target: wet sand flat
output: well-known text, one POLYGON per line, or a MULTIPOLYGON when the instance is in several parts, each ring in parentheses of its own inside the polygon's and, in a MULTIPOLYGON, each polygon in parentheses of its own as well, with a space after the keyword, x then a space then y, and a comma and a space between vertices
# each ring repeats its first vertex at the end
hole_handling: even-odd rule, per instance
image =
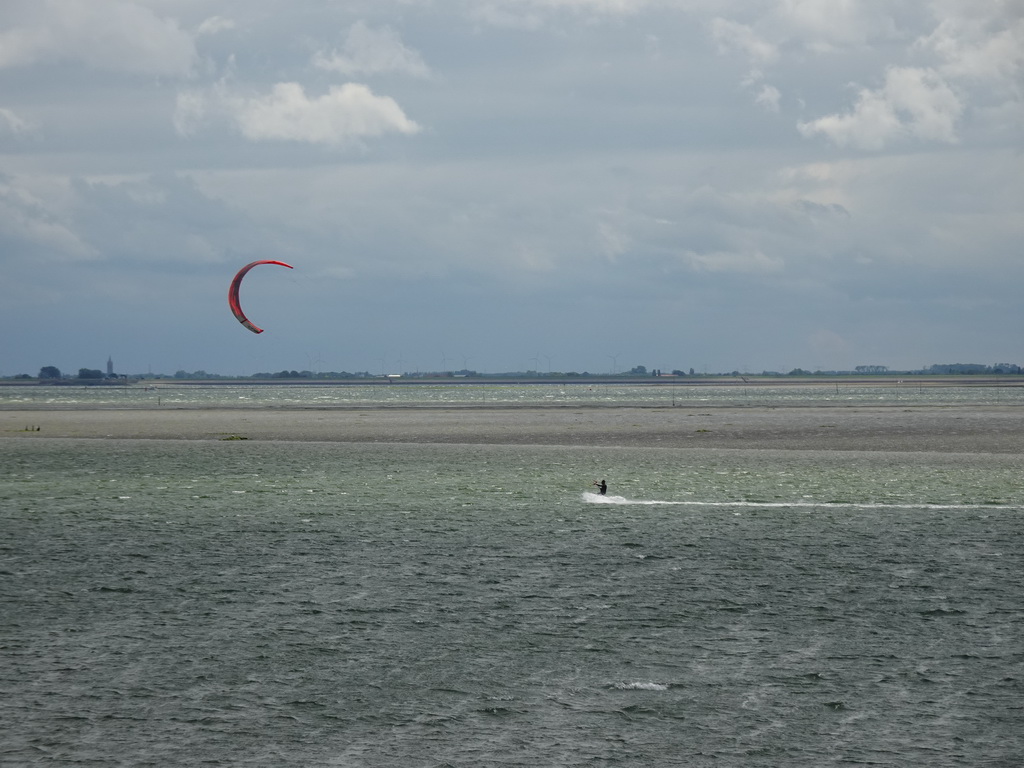
POLYGON ((976 453, 1021 453, 1024 446, 1024 409, 1014 406, 985 406, 899 407, 895 406, 655 408, 619 407, 484 407, 441 408, 316 408, 10 409, 0 411, 0 439, 46 439, 50 438, 228 440, 397 443, 442 443, 759 449, 976 453))

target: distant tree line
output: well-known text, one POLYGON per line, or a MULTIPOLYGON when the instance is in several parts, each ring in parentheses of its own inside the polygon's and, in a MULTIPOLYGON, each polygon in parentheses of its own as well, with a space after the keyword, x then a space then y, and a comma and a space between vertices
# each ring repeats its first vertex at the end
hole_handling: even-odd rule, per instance
MULTIPOLYGON (((878 375, 890 373, 905 375, 1024 375, 1022 366, 1011 363, 982 364, 966 363, 933 364, 923 369, 891 371, 887 365, 858 365, 852 370, 810 370, 795 368, 786 373, 765 370, 758 374, 742 374, 738 371, 696 374, 692 367, 687 370, 676 368, 668 375, 661 369, 637 365, 623 373, 613 374, 618 377, 661 377, 726 376, 757 375, 769 377, 785 376, 809 376, 878 375)), ((98 369, 80 368, 76 376, 65 375, 57 366, 42 366, 36 378, 41 382, 57 382, 75 380, 87 382, 105 381, 109 379, 151 379, 172 378, 182 380, 237 380, 300 379, 324 381, 358 379, 380 379, 384 374, 372 374, 368 372, 302 371, 284 369, 277 372, 261 372, 246 376, 229 376, 211 373, 201 370, 192 371, 178 370, 170 377, 163 374, 109 375, 98 369)), ((485 376, 500 378, 522 377, 539 378, 554 378, 604 376, 610 375, 586 372, 539 372, 535 370, 485 373, 464 369, 457 371, 401 373, 404 378, 433 378, 450 377, 467 378, 485 376)), ((18 380, 32 380, 30 374, 19 374, 10 378, 18 380)))
POLYGON ((971 364, 937 364, 925 369, 925 373, 941 375, 946 374, 1019 374, 1023 372, 1021 366, 1009 363, 998 363, 993 365, 971 364))

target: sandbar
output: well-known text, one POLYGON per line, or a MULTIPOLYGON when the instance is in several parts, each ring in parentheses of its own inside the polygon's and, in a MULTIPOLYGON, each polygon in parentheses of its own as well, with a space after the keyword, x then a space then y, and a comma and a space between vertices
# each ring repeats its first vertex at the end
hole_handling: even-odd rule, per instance
POLYGON ((975 453, 1019 454, 1024 446, 1024 408, 1015 405, 973 406, 727 407, 466 407, 264 408, 81 408, 0 410, 0 439, 25 439, 234 440, 375 443, 435 443, 745 449, 975 453))

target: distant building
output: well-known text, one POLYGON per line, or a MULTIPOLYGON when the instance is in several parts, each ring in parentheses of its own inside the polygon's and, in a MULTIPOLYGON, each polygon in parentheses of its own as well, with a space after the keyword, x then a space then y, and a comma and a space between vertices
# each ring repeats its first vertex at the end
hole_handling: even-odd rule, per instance
POLYGON ((106 372, 108 377, 114 377, 114 366, 112 361, 112 357, 108 356, 108 359, 106 367, 106 372))

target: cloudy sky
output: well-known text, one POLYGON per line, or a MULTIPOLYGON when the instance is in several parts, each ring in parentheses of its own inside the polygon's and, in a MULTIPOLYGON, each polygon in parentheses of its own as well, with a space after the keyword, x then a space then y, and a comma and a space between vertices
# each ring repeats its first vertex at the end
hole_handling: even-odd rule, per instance
POLYGON ((4 0, 0 13, 0 375, 104 367, 110 355, 119 373, 194 371, 239 374, 290 369, 386 372, 456 369, 606 372, 650 368, 756 372, 883 365, 901 369, 945 362, 1024 362, 1024 1, 1009 0, 4 0), (265 334, 251 334, 230 315, 225 293, 236 270, 256 259, 279 259, 295 266, 254 268, 242 288, 243 307, 265 334))

